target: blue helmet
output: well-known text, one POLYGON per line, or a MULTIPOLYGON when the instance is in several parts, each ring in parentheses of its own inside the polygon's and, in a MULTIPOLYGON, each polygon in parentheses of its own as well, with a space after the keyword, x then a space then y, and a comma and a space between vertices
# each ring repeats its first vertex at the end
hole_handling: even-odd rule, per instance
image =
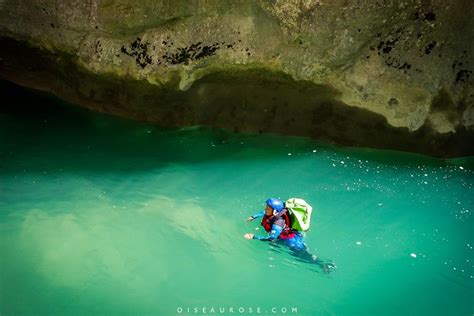
POLYGON ((279 212, 281 212, 283 210, 284 206, 282 202, 278 199, 274 198, 269 198, 271 199, 266 200, 266 204, 270 206, 273 209, 279 212))

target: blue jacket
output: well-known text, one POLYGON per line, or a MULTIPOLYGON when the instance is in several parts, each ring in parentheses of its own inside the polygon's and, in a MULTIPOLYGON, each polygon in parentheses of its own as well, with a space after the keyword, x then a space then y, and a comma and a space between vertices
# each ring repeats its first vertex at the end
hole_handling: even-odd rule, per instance
MULTIPOLYGON (((253 239, 264 241, 270 241, 277 240, 285 242, 291 249, 297 250, 301 250, 306 249, 306 245, 303 241, 302 235, 298 233, 292 238, 286 239, 279 239, 279 237, 284 228, 285 223, 283 219, 283 221, 276 221, 272 226, 270 233, 266 236, 261 236, 254 234, 253 239)), ((254 219, 265 216, 265 211, 261 211, 251 217, 254 219)))

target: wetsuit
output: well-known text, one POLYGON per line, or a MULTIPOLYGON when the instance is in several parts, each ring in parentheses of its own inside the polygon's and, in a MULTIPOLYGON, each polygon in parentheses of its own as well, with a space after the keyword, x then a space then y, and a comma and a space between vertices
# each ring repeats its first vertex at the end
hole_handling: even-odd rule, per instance
MULTIPOLYGON (((303 241, 303 237, 300 231, 293 231, 289 234, 284 231, 286 224, 285 219, 281 217, 276 216, 272 224, 271 229, 268 235, 264 236, 254 235, 253 239, 265 241, 272 241, 276 240, 284 243, 293 251, 292 255, 307 262, 313 263, 318 265, 322 268, 325 273, 329 273, 331 270, 337 268, 333 262, 327 262, 320 259, 316 256, 311 254, 308 250, 307 245, 303 241)), ((265 211, 262 211, 250 217, 254 219, 265 216, 265 211)))
MULTIPOLYGON (((281 233, 285 227, 285 221, 282 217, 277 217, 273 223, 271 230, 268 236, 264 236, 254 235, 253 239, 265 241, 269 241, 276 240, 284 242, 288 246, 293 250, 298 251, 305 250, 307 247, 305 243, 303 242, 303 238, 300 232, 296 232, 293 237, 289 238, 280 238, 282 237, 281 233)), ((265 215, 265 211, 262 211, 250 217, 254 219, 261 217, 265 215)))

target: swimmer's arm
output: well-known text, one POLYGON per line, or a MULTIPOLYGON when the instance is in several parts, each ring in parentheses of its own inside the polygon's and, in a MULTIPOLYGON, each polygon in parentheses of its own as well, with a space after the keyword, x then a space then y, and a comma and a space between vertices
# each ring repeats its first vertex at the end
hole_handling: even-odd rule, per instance
POLYGON ((268 236, 264 236, 254 235, 252 239, 260 240, 265 241, 274 240, 278 238, 281 233, 283 229, 281 226, 277 225, 273 224, 275 225, 272 225, 272 229, 269 235, 268 236))
POLYGON ((264 216, 265 212, 264 210, 261 211, 251 216, 246 220, 248 221, 252 221, 257 218, 262 217, 264 216))

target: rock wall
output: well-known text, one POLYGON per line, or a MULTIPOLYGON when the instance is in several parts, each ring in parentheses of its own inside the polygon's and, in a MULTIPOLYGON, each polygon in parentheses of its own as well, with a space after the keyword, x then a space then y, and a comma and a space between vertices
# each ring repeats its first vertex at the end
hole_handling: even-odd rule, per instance
POLYGON ((369 146, 420 152, 442 157, 474 155, 474 104, 472 78, 472 50, 474 23, 474 5, 469 1, 285 1, 275 0, 223 1, 35 0, 0 0, 0 76, 13 82, 53 93, 66 100, 99 111, 169 126, 208 125, 237 131, 270 132, 323 138, 345 145, 369 146))

